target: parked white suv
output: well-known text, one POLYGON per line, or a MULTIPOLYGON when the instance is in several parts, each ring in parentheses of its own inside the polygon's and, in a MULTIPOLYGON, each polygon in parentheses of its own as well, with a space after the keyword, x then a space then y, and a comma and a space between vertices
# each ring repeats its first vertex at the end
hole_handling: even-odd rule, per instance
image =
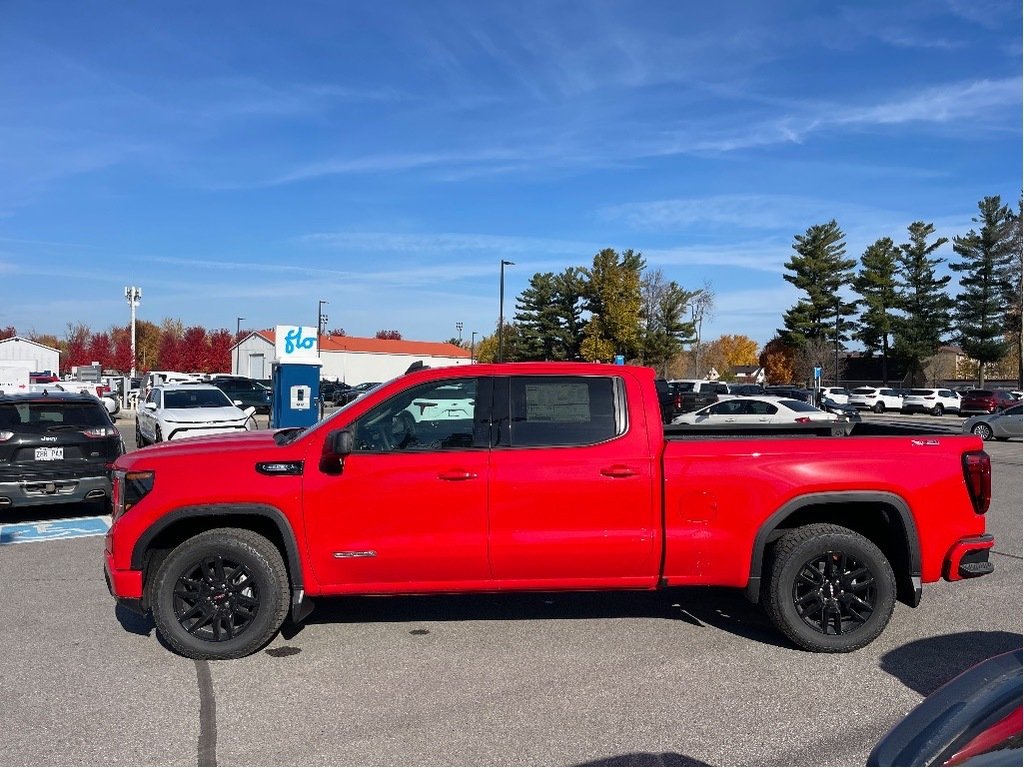
POLYGON ((946 412, 960 413, 960 396, 952 390, 936 388, 923 388, 921 389, 912 389, 904 398, 901 413, 907 414, 921 412, 926 412, 939 417, 946 412))
POLYGON ((848 403, 859 409, 871 410, 878 414, 888 410, 902 410, 903 397, 892 388, 861 387, 851 391, 848 403))
POLYGON ((144 402, 140 402, 136 415, 136 439, 138 447, 163 441, 257 429, 256 423, 252 416, 256 409, 252 407, 243 410, 234 403, 217 386, 198 384, 192 384, 155 386, 151 389, 144 402))
POLYGON ((821 398, 827 398, 839 404, 844 405, 849 404, 850 390, 844 387, 824 387, 819 390, 821 398))

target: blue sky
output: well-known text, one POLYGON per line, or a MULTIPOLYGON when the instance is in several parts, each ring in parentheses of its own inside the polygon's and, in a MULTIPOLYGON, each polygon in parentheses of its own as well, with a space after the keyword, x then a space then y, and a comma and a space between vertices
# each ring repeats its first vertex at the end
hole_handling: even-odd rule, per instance
POLYGON ((1015 205, 1022 188, 1021 6, 1018 0, 923 0, 919 2, 304 2, 88 3, 0 1, 0 325, 63 336, 68 322, 83 322, 98 331, 129 322, 123 286, 142 287, 141 319, 233 328, 239 315, 245 327, 316 323, 317 300, 328 300, 329 325, 359 336, 394 328, 410 339, 433 340, 493 331, 497 320, 499 259, 516 262, 506 270, 506 317, 533 273, 585 265, 603 247, 642 250, 650 266, 691 290, 709 281, 718 299, 704 337, 734 332, 767 342, 799 294, 781 277, 795 234, 835 217, 846 233, 849 256, 881 236, 903 242, 910 221, 931 220, 945 237, 967 232, 982 196, 997 194, 1015 205))

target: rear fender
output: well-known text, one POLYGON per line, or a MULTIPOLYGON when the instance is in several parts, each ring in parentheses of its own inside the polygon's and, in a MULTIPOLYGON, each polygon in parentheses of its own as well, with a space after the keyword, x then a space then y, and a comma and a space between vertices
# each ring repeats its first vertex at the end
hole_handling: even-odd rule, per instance
MULTIPOLYGON (((870 507, 882 511, 894 510, 902 528, 904 549, 894 554, 905 556, 905 572, 901 573, 893 562, 897 578, 899 599, 911 606, 918 606, 922 592, 920 544, 915 522, 909 506, 904 499, 894 494, 885 492, 852 491, 809 494, 791 500, 769 517, 761 526, 754 540, 749 578, 745 594, 750 602, 758 602, 760 598, 766 551, 770 543, 782 535, 782 531, 793 526, 785 524, 810 507, 832 509, 839 513, 838 517, 825 514, 823 519, 799 520, 799 525, 815 522, 833 522, 842 526, 851 507, 870 507)), ((883 551, 887 551, 887 542, 874 541, 883 551)))

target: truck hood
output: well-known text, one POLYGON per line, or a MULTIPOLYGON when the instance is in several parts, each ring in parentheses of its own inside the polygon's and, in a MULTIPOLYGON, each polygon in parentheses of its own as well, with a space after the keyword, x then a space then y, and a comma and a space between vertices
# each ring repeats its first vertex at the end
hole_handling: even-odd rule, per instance
POLYGON ((144 469, 156 461, 186 457, 202 460, 208 457, 226 453, 235 454, 253 452, 263 453, 277 448, 274 438, 275 430, 260 430, 256 431, 242 431, 225 435, 203 436, 163 442, 127 453, 120 457, 115 464, 115 469, 123 470, 144 469))

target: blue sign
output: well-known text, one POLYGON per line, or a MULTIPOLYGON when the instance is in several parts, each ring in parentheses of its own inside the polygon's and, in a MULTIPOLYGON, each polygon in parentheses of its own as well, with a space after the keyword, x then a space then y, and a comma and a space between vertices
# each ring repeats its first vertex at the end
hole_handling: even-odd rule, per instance
POLYGON ((822 368, 820 367, 814 367, 814 371, 813 375, 815 379, 820 379, 822 375, 822 368))
POLYGON ((109 519, 104 517, 87 517, 13 524, 0 525, 0 545, 30 543, 54 540, 98 536, 106 534, 110 527, 109 519))
POLYGON ((618 354, 614 358, 614 364, 619 365, 625 365, 625 359, 624 355, 618 354))
POLYGON ((317 348, 317 329, 313 327, 299 326, 282 326, 276 326, 275 337, 275 355, 278 363, 312 363, 318 361, 317 348))

